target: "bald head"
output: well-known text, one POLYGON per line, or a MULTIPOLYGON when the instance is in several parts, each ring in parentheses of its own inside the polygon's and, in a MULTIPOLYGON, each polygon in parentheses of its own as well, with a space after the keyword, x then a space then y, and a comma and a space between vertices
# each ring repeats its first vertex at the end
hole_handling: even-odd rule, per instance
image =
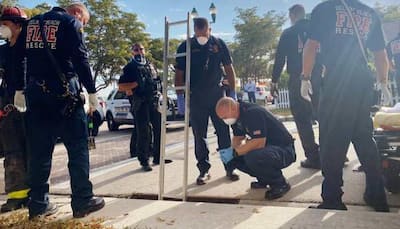
POLYGON ((78 20, 84 25, 86 25, 88 22, 90 18, 90 15, 88 10, 84 4, 79 2, 75 2, 77 3, 73 3, 66 7, 65 9, 69 15, 73 16, 78 20))
POLYGON ((216 112, 219 118, 223 119, 232 118, 238 118, 240 114, 239 109, 239 103, 229 97, 222 97, 217 103, 216 108, 216 112))

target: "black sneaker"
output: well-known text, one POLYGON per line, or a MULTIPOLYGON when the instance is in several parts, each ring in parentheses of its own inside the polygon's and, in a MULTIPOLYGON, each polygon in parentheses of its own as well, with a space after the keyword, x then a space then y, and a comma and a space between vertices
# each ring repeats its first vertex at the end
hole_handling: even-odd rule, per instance
POLYGON ((320 162, 321 161, 317 160, 306 159, 302 161, 301 162, 301 167, 306 168, 315 169, 319 169, 317 170, 321 169, 320 162))
POLYGON ((47 207, 41 212, 35 213, 29 213, 29 220, 32 220, 38 217, 44 217, 49 216, 55 214, 58 210, 58 209, 57 205, 52 203, 48 203, 47 207))
POLYGON ((76 218, 80 218, 84 217, 93 212, 97 211, 101 209, 105 206, 105 202, 103 198, 99 197, 93 197, 86 206, 85 208, 78 210, 73 211, 73 217, 76 218))
POLYGON ((376 212, 390 212, 390 209, 386 201, 376 201, 376 199, 370 197, 365 194, 364 194, 363 198, 367 205, 368 205, 373 208, 376 212))
POLYGON ((148 172, 152 171, 152 169, 149 165, 144 165, 143 167, 142 165, 142 169, 144 172, 148 172))
POLYGON ((227 171, 226 176, 230 181, 238 181, 240 179, 238 174, 237 174, 233 172, 228 172, 227 171))
POLYGON ((203 185, 207 183, 205 182, 211 178, 211 175, 207 172, 208 173, 201 174, 197 177, 196 182, 197 185, 203 185))
POLYGON ((3 213, 12 211, 23 208, 23 207, 27 206, 28 200, 30 199, 26 198, 21 198, 23 199, 7 199, 7 202, 1 205, 1 207, 0 212, 3 213))
POLYGON ((266 190, 265 197, 266 199, 271 200, 279 198, 285 195, 291 188, 290 184, 286 183, 285 184, 278 186, 271 186, 271 189, 267 191, 266 190))
MULTIPOLYGON (((169 159, 164 159, 164 163, 167 164, 171 163, 174 161, 169 159)), ((158 161, 153 161, 153 165, 158 165, 161 163, 158 161)))
POLYGON ((268 184, 263 183, 258 181, 253 181, 252 183, 251 181, 250 188, 253 189, 263 189, 267 188, 268 184))
POLYGON ((346 205, 345 204, 341 202, 335 203, 326 203, 324 202, 316 206, 311 206, 308 208, 315 209, 320 209, 337 210, 342 210, 346 211, 347 209, 346 205))

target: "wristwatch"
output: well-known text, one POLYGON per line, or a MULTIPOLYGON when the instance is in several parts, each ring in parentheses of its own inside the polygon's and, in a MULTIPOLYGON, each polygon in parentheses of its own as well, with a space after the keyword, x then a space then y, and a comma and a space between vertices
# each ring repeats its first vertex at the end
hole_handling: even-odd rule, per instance
POLYGON ((301 80, 309 81, 311 78, 311 76, 310 75, 306 76, 303 74, 301 74, 300 77, 301 80))

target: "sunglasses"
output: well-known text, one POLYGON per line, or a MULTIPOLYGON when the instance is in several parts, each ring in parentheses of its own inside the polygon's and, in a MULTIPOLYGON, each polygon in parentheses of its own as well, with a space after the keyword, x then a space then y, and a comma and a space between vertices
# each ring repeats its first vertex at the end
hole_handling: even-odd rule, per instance
POLYGON ((143 48, 134 48, 133 51, 138 52, 139 50, 142 51, 145 49, 143 48))

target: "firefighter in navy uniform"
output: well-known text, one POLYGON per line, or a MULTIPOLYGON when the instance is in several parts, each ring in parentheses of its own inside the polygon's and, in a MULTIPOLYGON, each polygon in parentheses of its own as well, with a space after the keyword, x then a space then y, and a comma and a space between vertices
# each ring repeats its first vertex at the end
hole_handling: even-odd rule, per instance
POLYGON ((309 39, 306 44, 303 57, 303 70, 301 90, 302 97, 308 98, 311 86, 310 77, 318 46, 321 48, 322 62, 326 69, 322 84, 319 116, 320 124, 320 149, 321 167, 324 178, 322 185, 322 195, 323 202, 316 208, 346 210, 346 206, 342 203, 343 167, 350 141, 352 142, 366 175, 366 186, 364 194, 364 199, 366 203, 377 211, 389 212, 384 186, 379 156, 375 142, 372 136, 373 127, 370 115, 374 78, 367 65, 361 44, 373 52, 377 71, 377 80, 381 86, 385 102, 391 98, 387 86, 388 64, 384 38, 379 17, 376 12, 358 0, 329 0, 319 4, 313 9, 311 17, 311 29, 309 39), (347 3, 351 11, 361 38, 360 43, 353 27, 353 21, 347 12, 345 5, 347 3))
POLYGON ((396 38, 395 38, 389 42, 386 49, 388 54, 390 70, 394 71, 394 75, 397 87, 397 94, 400 98, 400 31, 399 33, 396 38))
MULTIPOLYGON (((153 164, 158 165, 160 162, 160 148, 161 126, 161 114, 158 110, 159 104, 159 98, 161 87, 160 81, 156 80, 157 74, 154 67, 145 56, 145 48, 139 43, 137 43, 132 46, 134 56, 130 62, 124 67, 122 76, 119 81, 119 90, 126 92, 129 98, 134 116, 135 123, 136 139, 131 138, 131 152, 133 151, 132 147, 136 146, 136 152, 143 171, 153 171, 149 164, 149 156, 153 153, 153 164), (134 140, 136 144, 132 143, 134 140), (153 148, 151 146, 153 141, 153 148), (151 152, 152 148, 154 152, 151 152)), ((165 160, 165 163, 169 163, 173 160, 165 160)), ((135 136, 133 132, 131 136, 135 136)))
MULTIPOLYGON (((4 111, 5 106, 9 104, 13 104, 21 111, 25 111, 25 98, 22 92, 24 85, 23 77, 24 69, 24 55, 25 39, 24 34, 27 16, 23 10, 16 7, 9 7, 4 9, 0 18, 0 35, 8 42, 0 47, 0 52, 3 71, 1 78, 3 79, 1 89, 1 101, 0 108, 4 111)), ((0 149, 5 155, 4 165, 5 173, 5 189, 8 198, 6 203, 1 206, 1 212, 6 212, 18 209, 26 205, 28 201, 27 168, 27 162, 26 141, 24 127, 23 113, 13 111, 14 114, 9 113, 8 115, 0 118, 0 149)))
POLYGON ((270 200, 279 198, 289 191, 290 187, 283 175, 281 170, 287 167, 296 160, 296 156, 294 146, 294 139, 282 123, 264 108, 256 104, 252 104, 243 102, 235 102, 232 98, 226 97, 220 99, 216 106, 216 113, 226 124, 232 126, 234 136, 232 140, 232 146, 227 149, 220 150, 220 155, 223 162, 228 165, 238 169, 252 176, 257 178, 257 181, 251 183, 251 188, 270 188, 265 194, 265 198, 270 200))
POLYGON ((69 92, 75 96, 79 93, 79 87, 82 83, 89 94, 89 112, 96 110, 97 100, 95 87, 88 60, 88 56, 83 36, 83 26, 87 24, 90 16, 85 6, 81 3, 73 3, 64 9, 57 7, 41 15, 33 17, 28 23, 26 41, 27 69, 27 86, 26 90, 28 143, 31 159, 29 165, 30 201, 28 205, 30 219, 40 216, 54 214, 57 210, 57 206, 49 201, 48 195, 49 189, 48 180, 51 168, 52 155, 57 137, 60 136, 68 152, 68 164, 72 195, 71 205, 74 217, 79 218, 104 207, 105 203, 102 197, 94 197, 92 185, 89 179, 89 167, 88 136, 86 115, 81 102, 69 114, 65 113, 65 100, 59 97, 67 91, 63 86, 67 86, 69 92), (69 85, 63 85, 61 78, 57 71, 57 67, 65 76, 69 85), (41 34, 44 29, 49 50, 46 50, 41 34), (50 52, 54 55, 55 63, 51 62, 50 52))
MULTIPOLYGON (((218 140, 218 150, 230 147, 231 143, 229 131, 229 127, 220 119, 217 116, 215 112, 215 106, 218 100, 224 96, 224 87, 219 86, 223 77, 223 69, 227 77, 223 82, 229 86, 231 95, 235 90, 235 75, 230 54, 228 48, 225 43, 220 39, 210 35, 210 27, 206 18, 194 18, 194 36, 191 40, 191 71, 190 78, 190 120, 195 140, 195 154, 197 161, 197 166, 200 172, 196 182, 199 185, 203 185, 210 177, 208 172, 211 166, 209 162, 209 150, 206 143, 207 137, 208 121, 210 117, 215 128, 218 140)), ((186 57, 178 57, 176 60, 176 69, 175 86, 183 86, 185 77, 186 61, 186 57)), ((225 167, 227 178, 233 181, 239 180, 239 176, 233 172, 232 168, 225 167)), ((177 53, 186 53, 186 40, 178 48, 177 53)), ((184 91, 177 91, 178 95, 184 91)))
MULTIPOLYGON (((309 20, 305 20, 305 11, 302 5, 296 4, 289 9, 289 16, 293 25, 289 28, 285 30, 281 36, 276 53, 272 77, 272 86, 271 93, 276 96, 277 85, 286 61, 287 63, 287 70, 290 76, 289 81, 289 94, 290 106, 299 134, 306 158, 307 159, 301 162, 301 166, 307 168, 320 169, 319 147, 315 140, 315 137, 312 125, 313 117, 313 108, 310 100, 305 100, 300 94, 300 87, 301 81, 300 76, 302 72, 302 60, 303 48, 306 41, 309 28, 309 20)), ((315 77, 321 77, 322 70, 322 66, 316 66, 314 73, 315 73, 315 77)))

